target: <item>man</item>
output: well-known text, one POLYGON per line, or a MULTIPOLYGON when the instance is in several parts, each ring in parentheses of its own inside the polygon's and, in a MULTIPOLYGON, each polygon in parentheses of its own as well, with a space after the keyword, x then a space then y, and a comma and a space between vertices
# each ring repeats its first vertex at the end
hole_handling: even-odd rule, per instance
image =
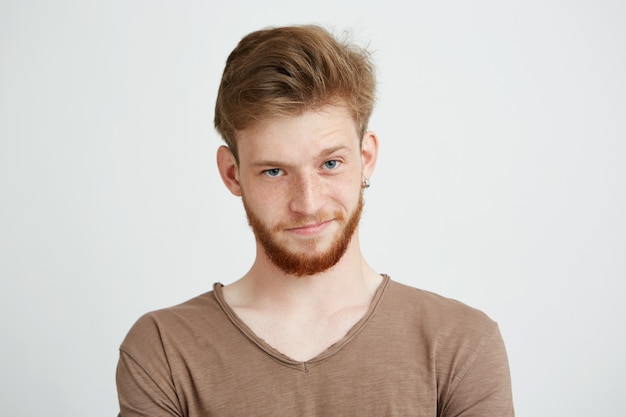
POLYGON ((117 377, 121 416, 513 416, 507 356, 497 325, 482 313, 460 303, 398 283, 370 268, 360 252, 358 226, 363 204, 363 195, 376 164, 379 138, 366 128, 374 103, 375 80, 368 52, 337 40, 319 26, 299 26, 263 30, 246 35, 228 58, 217 98, 214 124, 226 143, 217 152, 218 169, 227 189, 241 198, 256 239, 256 258, 248 273, 230 285, 215 284, 212 291, 177 306, 147 314, 135 324, 121 346, 117 377))

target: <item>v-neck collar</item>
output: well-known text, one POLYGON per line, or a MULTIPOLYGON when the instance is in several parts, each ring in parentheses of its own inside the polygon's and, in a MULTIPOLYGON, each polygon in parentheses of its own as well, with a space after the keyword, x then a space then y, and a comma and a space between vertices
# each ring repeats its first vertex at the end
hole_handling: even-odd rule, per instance
POLYGON ((305 372, 319 364, 339 351, 363 330, 371 317, 375 312, 381 300, 390 280, 389 276, 385 274, 381 274, 383 279, 376 291, 367 311, 359 321, 338 341, 313 358, 306 361, 297 361, 282 353, 263 340, 243 322, 225 300, 222 291, 224 285, 218 282, 213 285, 213 293, 216 300, 228 318, 245 336, 250 341, 262 351, 273 359, 285 366, 303 371, 305 372))

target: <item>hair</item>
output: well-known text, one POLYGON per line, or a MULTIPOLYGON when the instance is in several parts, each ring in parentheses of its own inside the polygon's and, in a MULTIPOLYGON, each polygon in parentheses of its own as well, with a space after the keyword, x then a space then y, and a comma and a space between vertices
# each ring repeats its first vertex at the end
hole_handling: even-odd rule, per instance
POLYGON ((219 88, 216 102, 214 122, 216 128, 238 161, 236 134, 260 121, 279 116, 292 116, 319 109, 324 106, 334 104, 345 106, 354 119, 360 138, 364 136, 374 105, 376 84, 373 63, 367 50, 345 40, 338 39, 322 27, 310 25, 262 29, 249 34, 242 39, 228 57, 219 88))

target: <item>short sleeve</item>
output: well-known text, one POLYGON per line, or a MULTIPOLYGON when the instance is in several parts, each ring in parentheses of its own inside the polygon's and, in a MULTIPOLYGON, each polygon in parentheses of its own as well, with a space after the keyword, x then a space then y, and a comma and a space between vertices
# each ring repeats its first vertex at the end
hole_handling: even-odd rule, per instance
POLYGON ((175 388, 168 370, 167 358, 161 342, 157 326, 154 322, 147 317, 143 317, 133 327, 127 336, 120 349, 120 355, 117 368, 116 379, 121 417, 183 417, 175 388))
POLYGON ((455 386, 450 392, 447 399, 443 404, 441 416, 470 417, 514 417, 514 411, 512 398, 509 366, 505 348, 499 329, 496 325, 492 333, 482 346, 480 346, 464 374, 455 376, 455 386))

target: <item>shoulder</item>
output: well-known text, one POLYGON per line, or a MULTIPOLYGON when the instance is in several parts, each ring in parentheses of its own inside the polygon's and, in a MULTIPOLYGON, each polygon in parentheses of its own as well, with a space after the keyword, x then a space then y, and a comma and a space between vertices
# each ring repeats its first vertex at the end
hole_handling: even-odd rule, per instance
POLYGON ((492 330, 497 324, 483 312, 460 301, 394 281, 390 280, 385 296, 386 310, 396 311, 414 318, 424 326, 431 327, 440 331, 450 328, 462 328, 481 332, 481 329, 488 331, 492 330))
POLYGON ((403 334, 419 349, 424 349, 432 362, 441 394, 441 398, 451 402, 453 392, 462 379, 470 385, 475 382, 486 386, 486 380, 492 385, 493 391, 506 390, 510 386, 506 354, 497 323, 480 310, 453 299, 402 284, 391 280, 385 294, 385 304, 380 308, 386 321, 400 323, 395 327, 404 326, 403 334))
POLYGON ((221 310, 213 295, 212 290, 180 304, 146 313, 139 318, 131 327, 121 345, 120 350, 132 356, 140 352, 147 352, 164 349, 172 345, 186 342, 204 332, 209 331, 219 323, 223 323, 223 320, 215 320, 216 316, 222 314, 221 310))
POLYGON ((464 361, 469 365, 477 355, 485 352, 494 340, 500 338, 497 323, 480 310, 450 298, 393 281, 390 281, 380 306, 379 315, 380 324, 394 328, 396 332, 400 332, 415 345, 426 349, 438 366, 455 366, 464 361))

